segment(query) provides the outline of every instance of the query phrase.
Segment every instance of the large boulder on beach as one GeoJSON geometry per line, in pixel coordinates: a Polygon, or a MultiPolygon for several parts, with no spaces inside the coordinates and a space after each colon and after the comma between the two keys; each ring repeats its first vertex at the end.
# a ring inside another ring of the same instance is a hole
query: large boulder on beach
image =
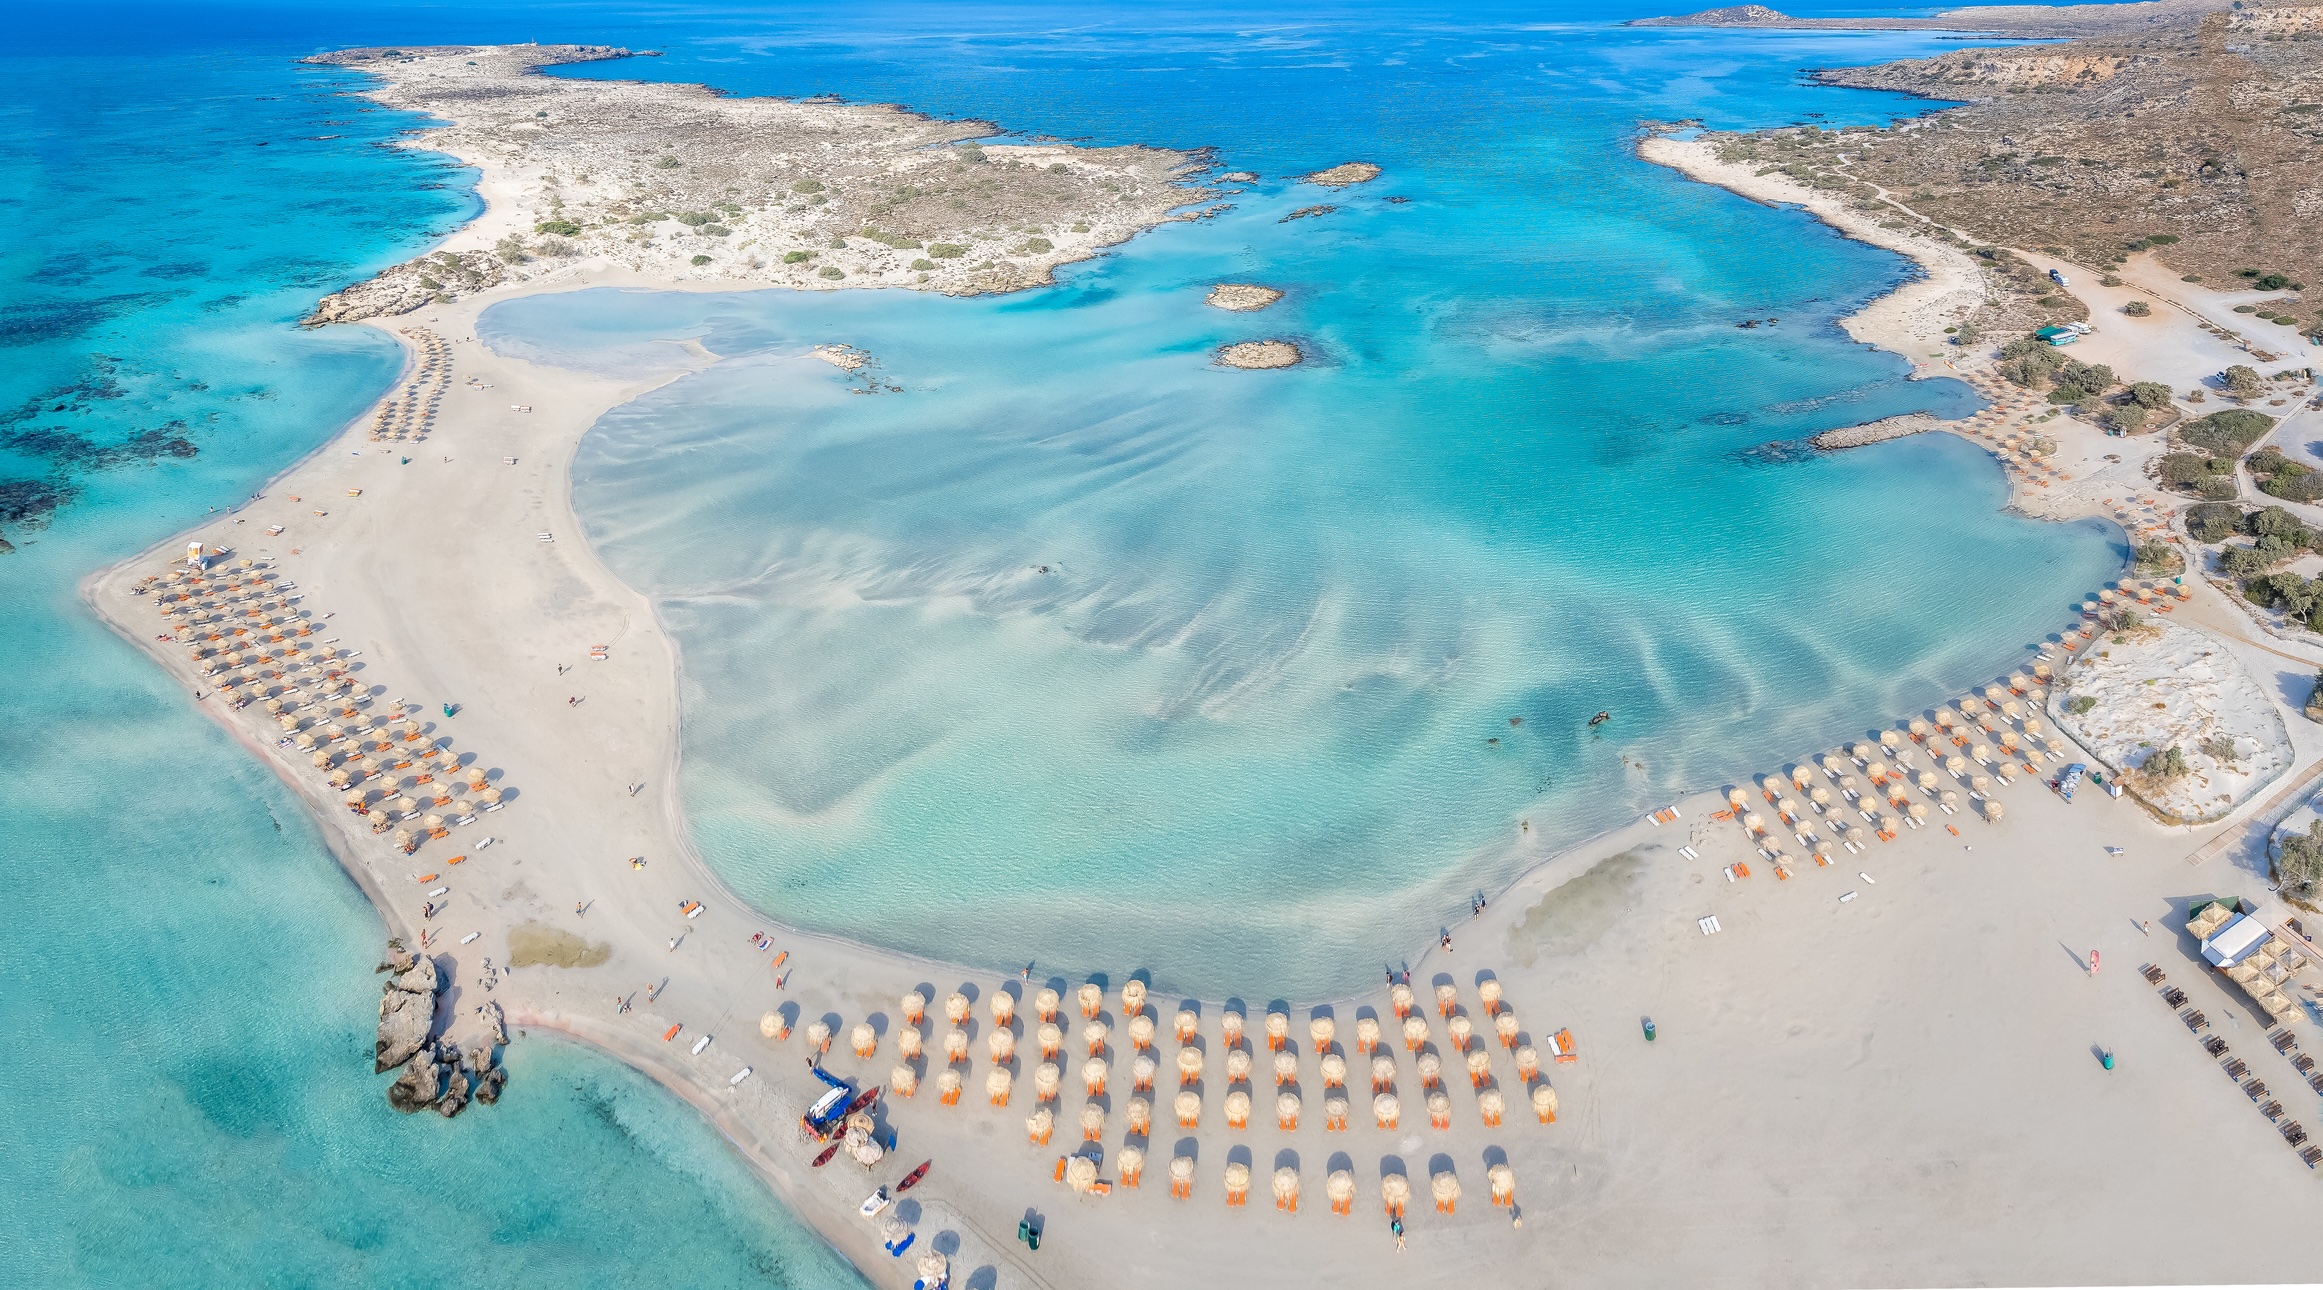
{"type": "Polygon", "coordinates": [[[429,1039],[433,1028],[435,997],[432,993],[420,994],[389,988],[382,996],[375,1049],[375,1072],[383,1073],[409,1061],[429,1039]]]}

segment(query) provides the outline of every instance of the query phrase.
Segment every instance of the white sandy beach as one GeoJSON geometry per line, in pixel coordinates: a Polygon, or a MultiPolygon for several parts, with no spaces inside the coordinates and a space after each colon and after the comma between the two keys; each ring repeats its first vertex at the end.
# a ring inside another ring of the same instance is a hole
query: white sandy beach
{"type": "MultiPolygon", "coordinates": [[[[693,850],[674,789],[681,728],[675,650],[648,603],[597,560],[570,505],[570,462],[591,423],[648,386],[535,366],[467,342],[480,310],[515,294],[609,283],[683,290],[709,285],[596,268],[363,325],[425,328],[456,343],[445,410],[424,443],[373,444],[361,419],[246,505],[90,579],[89,602],[193,693],[210,690],[132,587],[197,540],[276,567],[326,635],[350,651],[375,705],[406,697],[431,728],[500,773],[507,804],[406,857],[345,808],[303,755],[278,747],[260,712],[197,701],[308,800],[326,842],[378,905],[388,934],[415,940],[425,925],[454,980],[452,1024],[471,1025],[484,959],[506,966],[515,929],[544,924],[606,949],[600,966],[517,968],[491,990],[514,1028],[570,1034],[646,1071],[710,1116],[785,1202],[880,1286],[909,1286],[922,1249],[952,1253],[956,1285],[1182,1286],[1218,1276],[1340,1284],[1909,1285],[2275,1281],[2311,1276],[2297,1242],[2236,1238],[2292,1230],[2311,1212],[2318,1180],[2135,969],[2157,963],[2300,1118],[2323,1129],[2323,1109],[2265,1038],[2265,1017],[2203,967],[2176,920],[2193,895],[2265,896],[2265,818],[2298,799],[2270,788],[2223,825],[2187,831],[2088,788],[2070,805],[2031,781],[1995,790],[2003,821],[1962,813],[1778,880],[1709,793],[1680,804],[1676,823],[1632,825],[1539,865],[1442,951],[1402,946],[1448,1072],[1449,1128],[1430,1127],[1411,1053],[1390,1039],[1404,1112],[1397,1130],[1377,1128],[1353,1019],[1389,1007],[1381,980],[1351,980],[1339,999],[1290,1001],[1303,1116],[1280,1130],[1261,1036],[1249,1128],[1227,1128],[1219,999],[1198,1002],[1207,1070],[1199,1129],[1175,1128],[1171,996],[1155,996],[1161,1069],[1142,1185],[1077,1197],[1053,1179],[1058,1157],[1078,1149],[1084,1023],[1069,1001],[1056,1137],[1028,1143],[1033,979],[897,955],[791,929],[729,895],[693,850]],[[831,1071],[877,1085],[895,1064],[900,995],[917,987],[929,996],[928,1068],[917,1096],[881,1102],[899,1148],[869,1172],[843,1157],[816,1171],[796,1117],[822,1087],[805,1070],[807,1025],[832,1019],[831,1071]],[[1560,1101],[1556,1124],[1536,1122],[1509,1049],[1493,1042],[1476,986],[1495,974],[1531,1045],[1569,1027],[1579,1060],[1543,1068],[1560,1101]],[[1428,998],[1439,973],[1456,985],[1509,1109],[1489,1128],[1428,998]],[[926,1159],[934,1165],[907,1208],[918,1244],[891,1260],[856,1204],[926,1159]],[[1332,1132],[1307,1021],[1317,1005],[1333,1011],[1350,1067],[1350,1127],[1332,1132]],[[1011,1104],[986,1104],[991,995],[1023,988],[1011,1104]],[[965,1097],[948,1108],[935,1097],[946,995],[974,997],[965,1097]],[[1382,1175],[1411,1178],[1410,1248],[1397,1255],[1381,1206],[1382,1175]],[[1510,1166],[1522,1227],[1487,1200],[1487,1166],[1510,1166]],[[1343,1166],[1359,1184],[1351,1217],[1330,1212],[1324,1180],[1343,1166]],[[1434,1211],[1427,1180],[1447,1169],[1462,1183],[1455,1213],[1434,1211]],[[1224,1171],[1238,1161],[1255,1175],[1247,1207],[1225,1204],[1224,1171]],[[1276,1209],[1269,1183],[1293,1168],[1304,1191],[1296,1214],[1276,1209]],[[1191,1198],[1170,1197],[1168,1160],[1197,1158],[1191,1198]],[[848,1052],[849,1029],[868,1020],[881,1034],[872,1059],[848,1052]],[[1013,1239],[1028,1212],[1046,1219],[1037,1254],[1013,1239]],[[788,1039],[761,1037],[767,1011],[792,1020],[788,1039]],[[420,904],[436,885],[453,889],[432,921],[420,904]]],[[[1911,244],[1931,274],[1866,310],[1853,334],[1924,363],[1973,271],[1911,244]]],[[[1118,1179],[1132,1055],[1114,1027],[1101,1176],[1118,1179]]],[[[2302,660],[2236,649],[2270,693],[2302,660]]],[[[2317,747],[2294,723],[2297,763],[2278,784],[2304,784],[2317,747]]],[[[2180,621],[2234,622],[2206,586],[2180,621]]],[[[1686,172],[1749,190],[1696,158],[1686,172]]],[[[1252,982],[1252,1034],[1268,1000],[1252,982]]],[[[1915,714],[1863,714],[1870,729],[1915,714]]]]}

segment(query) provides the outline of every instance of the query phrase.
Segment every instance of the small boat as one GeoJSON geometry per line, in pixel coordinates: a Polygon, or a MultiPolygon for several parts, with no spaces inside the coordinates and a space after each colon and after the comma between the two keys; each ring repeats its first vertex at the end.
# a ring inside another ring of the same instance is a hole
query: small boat
{"type": "Polygon", "coordinates": [[[694,1043],[691,1051],[693,1055],[699,1055],[711,1042],[712,1036],[705,1034],[694,1043]]]}
{"type": "Polygon", "coordinates": [[[903,1178],[897,1185],[895,1190],[898,1194],[909,1190],[925,1177],[932,1164],[932,1160],[925,1161],[903,1178]]]}
{"type": "Polygon", "coordinates": [[[754,1068],[747,1066],[742,1069],[729,1080],[730,1087],[737,1086],[742,1082],[746,1080],[753,1074],[754,1068]]]}
{"type": "Polygon", "coordinates": [[[455,856],[446,861],[447,865],[456,865],[462,863],[467,857],[464,855],[455,856]]]}
{"type": "Polygon", "coordinates": [[[440,886],[426,893],[430,898],[443,896],[447,895],[449,890],[448,886],[440,886]]]}
{"type": "Polygon", "coordinates": [[[472,942],[478,939],[482,933],[478,932],[471,932],[461,939],[460,944],[464,945],[472,942]]]}
{"type": "Polygon", "coordinates": [[[882,1186],[869,1195],[859,1206],[859,1214],[866,1219],[875,1217],[886,1209],[893,1202],[888,1188],[882,1186]]]}
{"type": "Polygon", "coordinates": [[[674,1024],[668,1028],[663,1037],[664,1042],[668,1042],[674,1039],[682,1027],[682,1023],[674,1024]]]}
{"type": "Polygon", "coordinates": [[[425,883],[434,881],[438,878],[438,874],[433,873],[426,875],[414,875],[414,881],[420,883],[425,883]]]}
{"type": "Polygon", "coordinates": [[[811,1163],[811,1167],[819,1168],[828,1163],[835,1155],[839,1149],[841,1142],[835,1141],[824,1148],[822,1152],[816,1156],[811,1163]]]}

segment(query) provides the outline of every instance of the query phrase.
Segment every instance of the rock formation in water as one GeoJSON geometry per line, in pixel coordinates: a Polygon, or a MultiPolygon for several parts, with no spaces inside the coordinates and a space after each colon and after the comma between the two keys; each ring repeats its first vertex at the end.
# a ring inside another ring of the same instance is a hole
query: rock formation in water
{"type": "Polygon", "coordinates": [[[1284,293],[1278,289],[1252,284],[1221,283],[1213,286],[1206,297],[1205,304],[1219,309],[1238,312],[1248,312],[1264,309],[1280,300],[1284,293]]]}
{"type": "Polygon", "coordinates": [[[1348,162],[1302,176],[1302,181],[1329,188],[1338,189],[1370,181],[1381,173],[1381,168],[1375,164],[1364,162],[1348,162]]]}
{"type": "Polygon", "coordinates": [[[1283,340],[1260,340],[1227,345],[1219,350],[1217,360],[1220,365],[1245,370],[1262,370],[1288,368],[1297,365],[1301,360],[1301,353],[1294,344],[1283,340]]]}
{"type": "Polygon", "coordinates": [[[375,1072],[383,1072],[409,1062],[426,1044],[432,1035],[436,999],[441,985],[434,961],[427,956],[410,954],[399,945],[391,944],[388,966],[394,973],[384,988],[380,1006],[375,1055],[375,1072]]]}
{"type": "Polygon", "coordinates": [[[397,942],[389,942],[389,960],[382,968],[393,973],[383,990],[374,1068],[381,1072],[400,1066],[401,1072],[388,1089],[388,1101],[396,1110],[410,1114],[431,1106],[447,1118],[456,1115],[471,1101],[495,1104],[507,1077],[494,1058],[508,1037],[501,1006],[489,1001],[475,1008],[482,1034],[465,1052],[452,1036],[436,1037],[433,1023],[438,996],[444,984],[433,958],[410,953],[397,942]]]}

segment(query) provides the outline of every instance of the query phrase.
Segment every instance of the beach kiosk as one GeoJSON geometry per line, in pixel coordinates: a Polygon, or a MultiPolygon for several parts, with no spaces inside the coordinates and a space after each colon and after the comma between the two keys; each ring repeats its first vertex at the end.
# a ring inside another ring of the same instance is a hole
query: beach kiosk
{"type": "Polygon", "coordinates": [[[2293,976],[2308,964],[2304,955],[2257,918],[2246,901],[2230,899],[2202,902],[2190,910],[2186,928],[2200,940],[2202,957],[2217,971],[2231,980],[2277,1023],[2288,1024],[2300,1016],[2300,1007],[2289,991],[2293,976]]]}

